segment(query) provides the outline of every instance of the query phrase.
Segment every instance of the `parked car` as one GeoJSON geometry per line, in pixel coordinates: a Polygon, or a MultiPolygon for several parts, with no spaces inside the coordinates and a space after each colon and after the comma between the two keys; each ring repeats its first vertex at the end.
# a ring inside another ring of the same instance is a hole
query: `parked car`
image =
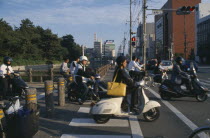
{"type": "Polygon", "coordinates": [[[183,64],[185,70],[187,71],[188,68],[190,68],[190,63],[193,62],[196,72],[198,71],[198,66],[196,62],[192,60],[185,60],[183,64]]]}
{"type": "Polygon", "coordinates": [[[155,64],[157,64],[157,61],[154,59],[147,61],[147,65],[146,66],[148,70],[151,70],[155,68],[155,64]]]}
{"type": "Polygon", "coordinates": [[[172,61],[168,60],[162,60],[160,64],[163,68],[168,69],[170,71],[172,71],[173,67],[173,65],[172,61]]]}

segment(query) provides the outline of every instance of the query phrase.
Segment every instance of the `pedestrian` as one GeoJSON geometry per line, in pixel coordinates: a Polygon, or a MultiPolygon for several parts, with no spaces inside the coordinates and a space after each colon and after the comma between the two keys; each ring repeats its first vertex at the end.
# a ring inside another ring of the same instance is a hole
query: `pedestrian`
{"type": "Polygon", "coordinates": [[[63,58],[64,62],[61,64],[60,68],[60,72],[63,76],[64,78],[68,78],[69,76],[70,69],[68,67],[69,59],[66,57],[63,58]]]}
{"type": "Polygon", "coordinates": [[[73,75],[78,63],[80,62],[78,61],[80,61],[78,57],[76,58],[75,58],[74,62],[73,60],[70,66],[71,74],[73,75]]]}

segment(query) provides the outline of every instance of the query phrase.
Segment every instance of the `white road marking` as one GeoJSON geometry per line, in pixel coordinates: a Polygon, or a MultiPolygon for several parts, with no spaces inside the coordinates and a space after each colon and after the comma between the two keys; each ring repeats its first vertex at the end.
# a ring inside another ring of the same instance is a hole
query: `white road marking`
{"type": "Polygon", "coordinates": [[[78,113],[89,113],[90,109],[90,107],[80,107],[80,110],[79,108],[78,113]]]}
{"type": "MultiPolygon", "coordinates": [[[[40,93],[42,94],[37,95],[37,100],[41,99],[41,98],[45,97],[45,93],[40,93]]],[[[58,91],[59,90],[54,90],[54,93],[57,93],[58,91]]]]}
{"type": "MultiPolygon", "coordinates": [[[[168,102],[161,99],[161,98],[155,91],[150,88],[148,90],[154,95],[162,101],[174,114],[178,117],[192,130],[194,130],[198,128],[198,126],[197,126],[183,114],[181,112],[168,102]]],[[[201,137],[199,134],[200,138],[202,138],[204,137],[201,137]]]]}
{"type": "Polygon", "coordinates": [[[129,127],[128,120],[126,119],[110,119],[107,123],[103,124],[97,124],[93,119],[85,118],[73,118],[69,125],[72,126],[81,126],[79,127],[84,126],[96,126],[111,127],[129,127]]]}
{"type": "Polygon", "coordinates": [[[210,97],[210,94],[208,94],[208,97],[210,97]]]}
{"type": "Polygon", "coordinates": [[[143,135],[142,131],[140,127],[140,124],[139,124],[137,116],[133,116],[133,115],[129,117],[129,120],[132,134],[132,138],[144,138],[143,135]]]}
{"type": "Polygon", "coordinates": [[[131,136],[117,135],[76,135],[64,134],[60,137],[63,138],[131,138],[131,136]]]}

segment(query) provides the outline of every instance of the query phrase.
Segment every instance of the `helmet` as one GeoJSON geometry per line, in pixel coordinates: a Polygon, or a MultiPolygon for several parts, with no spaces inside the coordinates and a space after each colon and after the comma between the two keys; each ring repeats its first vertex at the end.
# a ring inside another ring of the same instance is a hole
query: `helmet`
{"type": "Polygon", "coordinates": [[[178,56],[175,60],[179,65],[181,60],[183,63],[184,59],[183,58],[179,56],[179,58],[178,56]]]}
{"type": "Polygon", "coordinates": [[[9,61],[12,62],[13,61],[12,58],[11,58],[7,56],[6,57],[5,56],[3,60],[4,64],[8,65],[7,61],[8,63],[9,61]]]}
{"type": "Polygon", "coordinates": [[[80,62],[81,61],[85,60],[88,61],[88,58],[85,56],[81,56],[80,58],[80,62]]]}
{"type": "Polygon", "coordinates": [[[119,67],[121,64],[122,63],[126,60],[126,57],[124,56],[121,56],[117,57],[116,61],[119,67]]]}
{"type": "Polygon", "coordinates": [[[100,79],[101,78],[99,74],[97,74],[96,73],[95,78],[100,79]]]}

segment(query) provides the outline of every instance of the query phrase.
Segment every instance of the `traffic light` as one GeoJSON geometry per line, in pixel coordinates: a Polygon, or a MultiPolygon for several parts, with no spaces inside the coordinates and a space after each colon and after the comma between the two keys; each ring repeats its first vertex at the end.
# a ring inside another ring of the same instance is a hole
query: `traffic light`
{"type": "Polygon", "coordinates": [[[134,48],[136,45],[136,37],[132,37],[131,40],[131,44],[134,48]]]}
{"type": "Polygon", "coordinates": [[[195,8],[195,6],[185,6],[178,8],[176,12],[177,15],[186,15],[192,13],[190,12],[194,12],[195,8]]]}

